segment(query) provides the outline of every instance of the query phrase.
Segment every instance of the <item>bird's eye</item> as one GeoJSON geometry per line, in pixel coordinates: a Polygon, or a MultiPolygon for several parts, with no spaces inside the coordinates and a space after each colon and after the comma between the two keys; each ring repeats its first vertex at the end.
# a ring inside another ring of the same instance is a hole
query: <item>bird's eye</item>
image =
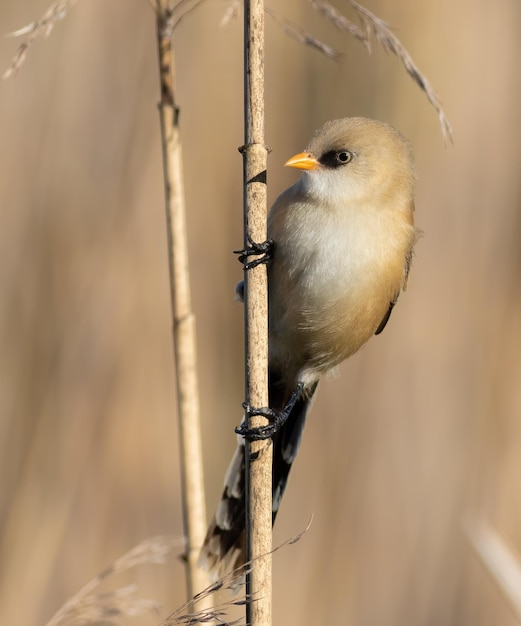
{"type": "Polygon", "coordinates": [[[356,154],[348,150],[342,149],[344,150],[332,150],[325,153],[319,158],[319,163],[326,168],[333,169],[341,167],[351,162],[356,154]]]}
{"type": "Polygon", "coordinates": [[[349,151],[341,151],[336,153],[336,158],[339,164],[345,164],[349,163],[352,159],[353,158],[353,154],[349,151]]]}

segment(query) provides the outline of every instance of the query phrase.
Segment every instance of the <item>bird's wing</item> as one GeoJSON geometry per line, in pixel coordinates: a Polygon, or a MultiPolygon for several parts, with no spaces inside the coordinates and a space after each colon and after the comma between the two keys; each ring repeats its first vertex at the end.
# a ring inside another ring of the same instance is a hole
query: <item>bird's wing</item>
{"type": "MultiPolygon", "coordinates": [[[[383,331],[387,324],[391,315],[393,309],[399,297],[400,293],[398,291],[393,299],[389,304],[389,307],[387,311],[374,334],[379,335],[383,331]]],[[[412,260],[413,252],[412,247],[405,258],[404,273],[404,280],[402,288],[405,291],[407,287],[407,283],[412,260]]]]}
{"type": "Polygon", "coordinates": [[[393,309],[398,298],[399,293],[391,303],[390,301],[389,307],[386,313],[375,332],[375,335],[379,335],[384,329],[387,324],[390,317],[393,309]]]}

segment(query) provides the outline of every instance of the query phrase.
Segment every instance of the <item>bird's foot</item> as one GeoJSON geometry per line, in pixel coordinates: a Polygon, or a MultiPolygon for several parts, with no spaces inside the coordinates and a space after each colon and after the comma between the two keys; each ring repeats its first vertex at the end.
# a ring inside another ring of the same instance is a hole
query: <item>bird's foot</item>
{"type": "Polygon", "coordinates": [[[249,234],[247,238],[249,246],[233,252],[239,255],[238,260],[242,263],[245,270],[249,270],[254,268],[261,264],[267,263],[272,259],[273,241],[270,239],[259,243],[252,240],[249,234]],[[252,256],[258,256],[259,258],[249,261],[248,259],[252,256]]]}
{"type": "Polygon", "coordinates": [[[280,411],[276,411],[268,407],[253,407],[247,403],[242,403],[246,413],[246,418],[240,427],[236,428],[235,432],[250,441],[263,440],[271,438],[280,430],[287,420],[292,410],[296,403],[302,396],[304,387],[303,383],[298,383],[284,408],[280,411]],[[255,416],[262,416],[269,420],[269,424],[257,427],[248,427],[249,418],[255,416]]]}
{"type": "Polygon", "coordinates": [[[246,418],[239,428],[235,428],[235,432],[250,441],[263,440],[271,438],[281,427],[285,420],[282,421],[281,414],[268,407],[263,407],[255,408],[246,403],[242,403],[246,413],[246,418]],[[248,419],[254,416],[261,416],[265,417],[269,420],[269,424],[263,426],[248,428],[248,419]]]}

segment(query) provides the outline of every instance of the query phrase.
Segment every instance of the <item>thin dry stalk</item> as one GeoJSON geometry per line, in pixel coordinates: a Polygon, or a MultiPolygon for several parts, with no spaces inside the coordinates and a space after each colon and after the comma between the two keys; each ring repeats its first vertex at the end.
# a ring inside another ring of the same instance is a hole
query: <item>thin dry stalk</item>
{"type": "Polygon", "coordinates": [[[239,11],[242,5],[242,0],[232,0],[232,1],[226,10],[221,20],[220,24],[221,28],[227,26],[232,20],[237,18],[239,14],[239,11]]]}
{"type": "Polygon", "coordinates": [[[159,626],[175,626],[179,625],[194,626],[198,624],[206,624],[218,626],[238,626],[246,623],[242,619],[232,620],[229,616],[229,612],[233,607],[244,606],[248,601],[246,595],[234,599],[217,602],[208,608],[203,608],[211,604],[210,600],[218,593],[227,592],[236,596],[240,590],[244,588],[244,577],[250,570],[250,564],[244,564],[216,581],[199,593],[188,602],[181,606],[162,622],[159,626]]]}
{"type": "Polygon", "coordinates": [[[206,520],[200,426],[199,396],[196,363],[195,317],[192,310],[190,289],[185,205],[179,118],[179,110],[176,104],[174,72],[175,67],[172,37],[175,16],[168,0],[157,0],[157,29],[161,98],[159,105],[163,156],[171,299],[173,320],[173,333],[179,419],[184,528],[187,541],[186,552],[186,566],[187,594],[189,599],[206,584],[206,576],[197,566],[198,552],[203,542],[206,529],[206,520]]]}
{"type": "Polygon", "coordinates": [[[308,0],[313,8],[329,21],[335,25],[335,27],[348,33],[364,44],[370,53],[370,43],[367,30],[361,28],[347,18],[334,7],[325,0],[308,0]]]}
{"type": "MultiPolygon", "coordinates": [[[[249,241],[264,242],[267,237],[267,196],[266,175],[268,151],[264,142],[264,0],[245,0],[244,10],[245,80],[245,144],[243,148],[244,218],[244,245],[248,248],[249,241]]],[[[256,602],[248,602],[246,611],[247,621],[252,626],[270,626],[271,620],[272,473],[272,440],[247,442],[246,513],[247,559],[257,563],[247,578],[247,596],[256,598],[256,602]]],[[[259,407],[268,406],[268,358],[267,279],[266,264],[261,264],[245,273],[245,347],[246,401],[250,406],[259,407]]],[[[258,416],[248,418],[248,426],[251,428],[267,424],[265,418],[258,416]]]]}
{"type": "Polygon", "coordinates": [[[465,525],[465,531],[474,549],[501,592],[513,610],[519,621],[521,621],[521,562],[519,558],[494,529],[484,523],[474,519],[467,519],[465,525]]]}
{"type": "MultiPolygon", "coordinates": [[[[199,399],[196,369],[195,320],[192,310],[189,279],[181,144],[179,130],[179,110],[175,103],[174,66],[174,57],[171,40],[173,31],[186,16],[200,5],[204,0],[181,0],[174,6],[167,0],[157,0],[153,6],[157,13],[157,27],[161,91],[160,111],[164,169],[167,226],[175,359],[177,382],[185,533],[187,538],[186,556],[188,597],[192,597],[195,591],[204,587],[206,581],[204,575],[197,566],[197,555],[204,538],[206,521],[199,414],[199,399]]],[[[2,77],[6,79],[16,73],[23,63],[30,47],[38,38],[47,37],[76,0],[60,0],[51,4],[41,18],[9,35],[15,37],[27,35],[27,39],[19,47],[11,64],[2,77]]]]}
{"type": "Polygon", "coordinates": [[[307,32],[295,24],[289,21],[274,11],[266,7],[266,13],[282,28],[286,35],[307,46],[312,47],[323,53],[329,58],[336,60],[340,59],[342,56],[341,52],[329,46],[311,34],[307,32]]]}

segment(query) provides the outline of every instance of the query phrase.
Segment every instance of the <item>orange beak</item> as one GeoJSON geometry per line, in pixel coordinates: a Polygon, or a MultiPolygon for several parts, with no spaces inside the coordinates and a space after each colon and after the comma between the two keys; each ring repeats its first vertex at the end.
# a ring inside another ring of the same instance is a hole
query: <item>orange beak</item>
{"type": "Polygon", "coordinates": [[[314,170],[319,168],[320,166],[319,162],[309,153],[303,152],[295,155],[285,162],[285,166],[297,168],[303,170],[314,170]]]}

